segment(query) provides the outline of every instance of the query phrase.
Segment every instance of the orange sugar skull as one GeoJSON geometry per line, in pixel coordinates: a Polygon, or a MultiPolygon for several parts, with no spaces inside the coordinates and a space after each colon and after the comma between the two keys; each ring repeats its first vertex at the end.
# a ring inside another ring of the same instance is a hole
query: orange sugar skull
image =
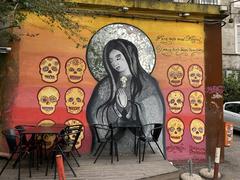
{"type": "Polygon", "coordinates": [[[75,57],[70,59],[66,62],[66,73],[68,78],[70,82],[74,83],[78,83],[79,82],[83,79],[83,75],[86,68],[85,61],[80,58],[75,57]]]}
{"type": "Polygon", "coordinates": [[[39,66],[39,71],[41,75],[42,80],[46,82],[51,83],[56,82],[58,78],[58,74],[60,73],[60,64],[59,60],[55,57],[48,57],[44,58],[41,62],[39,66]]]}
{"type": "MultiPolygon", "coordinates": [[[[84,126],[82,126],[82,130],[79,137],[78,138],[76,145],[75,144],[76,149],[80,148],[82,144],[82,141],[84,137],[84,126]]],[[[66,121],[65,124],[65,125],[69,126],[76,125],[82,125],[82,124],[79,120],[75,119],[70,119],[66,121]]],[[[70,135],[70,137],[73,141],[75,138],[74,136],[76,135],[70,135]]]]}
{"type": "Polygon", "coordinates": [[[204,104],[204,97],[202,92],[200,91],[194,91],[190,93],[189,98],[190,108],[193,113],[198,114],[202,112],[204,104]]]}
{"type": "Polygon", "coordinates": [[[184,103],[184,96],[182,92],[177,90],[175,91],[171,91],[168,95],[168,104],[171,111],[171,112],[176,113],[180,113],[182,110],[184,103]]]}
{"type": "Polygon", "coordinates": [[[178,64],[174,64],[170,66],[167,73],[168,78],[169,82],[172,86],[180,86],[182,83],[182,81],[184,77],[184,70],[182,66],[178,64]]]}
{"type": "Polygon", "coordinates": [[[67,108],[67,111],[72,114],[77,114],[81,112],[82,110],[83,105],[84,107],[84,92],[81,88],[75,87],[68,89],[65,95],[65,104],[67,108]]]}
{"type": "Polygon", "coordinates": [[[202,68],[198,65],[194,64],[190,66],[188,70],[188,76],[189,82],[192,87],[197,88],[201,86],[202,84],[203,77],[203,73],[202,68]]]}
{"type": "Polygon", "coordinates": [[[193,119],[190,125],[190,131],[192,138],[196,143],[200,143],[201,142],[204,140],[205,130],[205,126],[203,122],[204,121],[202,121],[199,119],[193,119]]]}
{"type": "Polygon", "coordinates": [[[60,96],[59,92],[58,91],[55,87],[49,86],[45,86],[47,87],[43,87],[38,93],[38,102],[40,106],[41,111],[42,113],[50,115],[51,114],[55,111],[57,103],[58,103],[60,96]]]}
{"type": "MultiPolygon", "coordinates": [[[[46,148],[48,149],[53,146],[54,142],[56,138],[56,135],[52,134],[44,134],[42,138],[43,138],[43,140],[46,144],[46,148]]],[[[49,119],[45,119],[41,121],[38,123],[38,126],[45,127],[50,127],[54,125],[55,123],[53,120],[49,119]]],[[[37,137],[40,138],[42,137],[37,137]]]]}
{"type": "Polygon", "coordinates": [[[174,118],[169,119],[168,123],[167,124],[167,130],[169,134],[170,139],[173,143],[177,143],[181,142],[183,137],[184,131],[184,125],[181,119],[177,118],[174,117],[174,118]]]}

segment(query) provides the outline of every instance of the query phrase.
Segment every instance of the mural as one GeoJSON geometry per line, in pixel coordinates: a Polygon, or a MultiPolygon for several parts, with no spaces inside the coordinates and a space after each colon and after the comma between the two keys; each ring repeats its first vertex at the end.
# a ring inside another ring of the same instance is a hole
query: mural
{"type": "Polygon", "coordinates": [[[70,58],[66,63],[65,69],[66,67],[66,73],[69,81],[73,83],[77,83],[81,81],[83,77],[84,72],[86,68],[86,66],[84,60],[80,58],[74,57],[75,58],[70,58]]]}
{"type": "Polygon", "coordinates": [[[59,60],[55,57],[47,57],[45,58],[41,61],[39,66],[39,70],[42,80],[48,83],[52,83],[57,81],[58,77],[58,75],[60,72],[60,64],[59,60]]]}
{"type": "MultiPolygon", "coordinates": [[[[127,123],[131,121],[137,124],[160,123],[164,124],[165,118],[165,110],[164,101],[161,92],[155,79],[146,72],[140,63],[137,46],[128,40],[119,38],[110,40],[103,49],[103,64],[107,74],[103,79],[99,81],[93,92],[87,108],[87,115],[89,124],[98,124],[127,123]]],[[[115,133],[119,138],[123,137],[127,129],[120,128],[115,133]]],[[[130,29],[134,27],[125,25],[126,29],[130,29]]],[[[125,141],[123,144],[130,144],[125,141]]],[[[147,128],[145,133],[149,133],[147,128]]]]}
{"type": "MultiPolygon", "coordinates": [[[[205,159],[206,143],[204,132],[201,138],[193,136],[191,131],[193,122],[199,122],[192,120],[197,119],[205,128],[205,93],[211,93],[214,103],[222,94],[222,89],[217,89],[213,86],[205,87],[204,42],[205,38],[204,25],[200,23],[193,23],[146,20],[127,18],[98,16],[94,17],[89,16],[73,17],[80,23],[82,28],[79,35],[82,39],[78,49],[76,44],[66,37],[63,32],[56,28],[52,32],[48,26],[40,21],[33,15],[29,15],[24,23],[20,33],[22,34],[19,44],[19,77],[13,103],[8,112],[9,118],[7,126],[12,127],[18,124],[32,124],[37,125],[43,120],[49,120],[49,124],[63,124],[70,119],[83,124],[84,128],[84,133],[79,150],[83,153],[89,153],[92,148],[92,133],[89,127],[92,123],[104,123],[108,124],[120,119],[137,122],[144,124],[151,122],[163,123],[165,128],[159,139],[163,142],[168,160],[183,160],[188,159],[201,160],[205,159]],[[25,36],[25,34],[38,33],[35,37],[25,36]]],[[[129,149],[124,145],[134,143],[134,132],[127,128],[118,132],[119,138],[119,152],[129,149]]],[[[202,132],[200,127],[196,134],[202,132]]]]}
{"type": "Polygon", "coordinates": [[[198,119],[193,119],[190,125],[190,131],[192,136],[192,140],[193,138],[194,142],[199,143],[203,141],[204,140],[205,130],[205,126],[202,120],[198,119]]]}
{"type": "Polygon", "coordinates": [[[46,86],[39,90],[38,95],[38,102],[40,106],[41,111],[42,113],[50,115],[50,114],[54,113],[55,109],[60,97],[59,91],[54,87],[52,86],[46,86]]]}

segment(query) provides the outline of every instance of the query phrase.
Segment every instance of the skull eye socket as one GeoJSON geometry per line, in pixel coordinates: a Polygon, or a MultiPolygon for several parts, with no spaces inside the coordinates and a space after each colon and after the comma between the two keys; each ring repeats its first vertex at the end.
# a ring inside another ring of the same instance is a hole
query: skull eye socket
{"type": "Polygon", "coordinates": [[[80,72],[81,72],[82,69],[81,68],[77,68],[77,71],[80,72]]]}
{"type": "Polygon", "coordinates": [[[77,102],[81,102],[81,100],[78,96],[78,98],[76,98],[77,102]]]}
{"type": "Polygon", "coordinates": [[[46,103],[48,101],[48,97],[46,96],[42,96],[40,100],[41,102],[46,103]]]}
{"type": "Polygon", "coordinates": [[[175,101],[176,100],[172,99],[170,101],[171,104],[175,103],[175,101]]]}
{"type": "Polygon", "coordinates": [[[196,132],[196,128],[194,126],[192,129],[192,132],[196,132]]]}
{"type": "Polygon", "coordinates": [[[175,75],[174,71],[173,73],[172,71],[169,75],[170,77],[174,77],[175,75]]]}
{"type": "Polygon", "coordinates": [[[190,104],[195,104],[196,102],[195,98],[194,100],[193,98],[190,102],[192,103],[190,104]]]}
{"type": "Polygon", "coordinates": [[[175,128],[174,127],[170,127],[169,130],[170,132],[174,132],[175,128]]]}
{"type": "Polygon", "coordinates": [[[177,130],[179,132],[183,129],[180,127],[178,127],[177,130]]]}
{"type": "Polygon", "coordinates": [[[75,71],[74,70],[74,68],[70,67],[69,70],[71,72],[75,71]]]}
{"type": "Polygon", "coordinates": [[[182,103],[182,100],[181,99],[177,99],[177,103],[182,103]]]}
{"type": "Polygon", "coordinates": [[[45,72],[47,72],[49,70],[48,66],[45,66],[41,69],[45,72]]]}
{"type": "Polygon", "coordinates": [[[199,77],[201,77],[201,74],[199,73],[195,74],[199,77]]]}
{"type": "Polygon", "coordinates": [[[56,72],[58,70],[56,66],[54,66],[50,68],[52,69],[52,70],[56,72]]]}
{"type": "Polygon", "coordinates": [[[199,99],[196,101],[200,104],[203,102],[201,101],[203,100],[199,99]]]}
{"type": "Polygon", "coordinates": [[[50,101],[51,103],[52,101],[52,103],[57,101],[57,98],[55,96],[51,96],[49,97],[50,101]]]}
{"type": "Polygon", "coordinates": [[[71,97],[67,100],[70,102],[73,102],[74,99],[71,97]]]}
{"type": "Polygon", "coordinates": [[[179,78],[180,78],[184,75],[180,72],[175,75],[179,78]]]}
{"type": "Polygon", "coordinates": [[[195,73],[191,73],[190,76],[190,77],[194,77],[195,75],[195,73]]]}
{"type": "Polygon", "coordinates": [[[198,129],[200,133],[203,133],[203,128],[201,127],[198,129]]]}

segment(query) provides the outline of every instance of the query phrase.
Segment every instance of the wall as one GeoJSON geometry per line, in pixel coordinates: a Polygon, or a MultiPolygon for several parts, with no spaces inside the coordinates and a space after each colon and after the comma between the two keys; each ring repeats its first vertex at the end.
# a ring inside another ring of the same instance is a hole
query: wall
{"type": "Polygon", "coordinates": [[[84,132],[79,140],[79,147],[81,152],[85,153],[91,151],[92,136],[86,116],[86,108],[95,86],[98,82],[93,77],[87,65],[86,54],[86,48],[94,32],[111,23],[119,23],[123,22],[133,26],[145,33],[152,43],[156,57],[156,62],[151,74],[157,81],[163,95],[166,111],[165,124],[166,128],[165,135],[167,157],[170,160],[182,160],[190,158],[200,160],[205,158],[206,149],[205,132],[205,117],[204,66],[204,33],[203,24],[147,20],[133,19],[126,19],[106,17],[91,17],[85,16],[78,18],[83,28],[80,34],[83,40],[80,48],[76,48],[74,42],[65,37],[64,33],[55,28],[53,31],[34,16],[30,15],[25,23],[20,33],[21,37],[19,52],[19,82],[16,92],[16,96],[11,108],[11,120],[8,121],[8,126],[14,126],[20,124],[50,125],[56,123],[65,123],[69,118],[71,123],[82,123],[84,126],[84,132]],[[78,82],[70,82],[65,71],[66,61],[73,57],[77,57],[82,59],[86,68],[83,74],[83,79],[78,82]],[[42,60],[47,57],[55,57],[59,60],[60,68],[60,72],[56,80],[42,80],[40,72],[41,65],[42,60]],[[71,87],[76,87],[84,91],[84,94],[76,92],[77,96],[84,97],[83,109],[79,112],[77,111],[69,112],[65,104],[65,94],[71,87]],[[43,95],[54,94],[56,103],[55,110],[45,111],[41,108],[39,100],[42,90],[46,85],[51,88],[45,88],[43,95]],[[200,80],[195,83],[189,79],[189,72],[199,72],[200,80]],[[176,72],[180,81],[171,80],[176,72]],[[178,99],[177,105],[173,107],[170,102],[178,99]],[[198,104],[195,110],[191,103],[196,100],[198,104]],[[193,133],[200,128],[200,136],[193,133]],[[173,134],[176,127],[176,136],[173,134]]]}

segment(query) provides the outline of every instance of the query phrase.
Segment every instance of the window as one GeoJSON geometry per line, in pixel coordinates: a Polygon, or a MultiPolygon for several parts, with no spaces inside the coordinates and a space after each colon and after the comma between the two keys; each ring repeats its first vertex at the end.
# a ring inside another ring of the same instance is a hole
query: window
{"type": "Polygon", "coordinates": [[[232,104],[226,104],[225,106],[225,110],[232,111],[230,112],[238,113],[239,115],[240,111],[240,104],[234,103],[232,104]]]}

